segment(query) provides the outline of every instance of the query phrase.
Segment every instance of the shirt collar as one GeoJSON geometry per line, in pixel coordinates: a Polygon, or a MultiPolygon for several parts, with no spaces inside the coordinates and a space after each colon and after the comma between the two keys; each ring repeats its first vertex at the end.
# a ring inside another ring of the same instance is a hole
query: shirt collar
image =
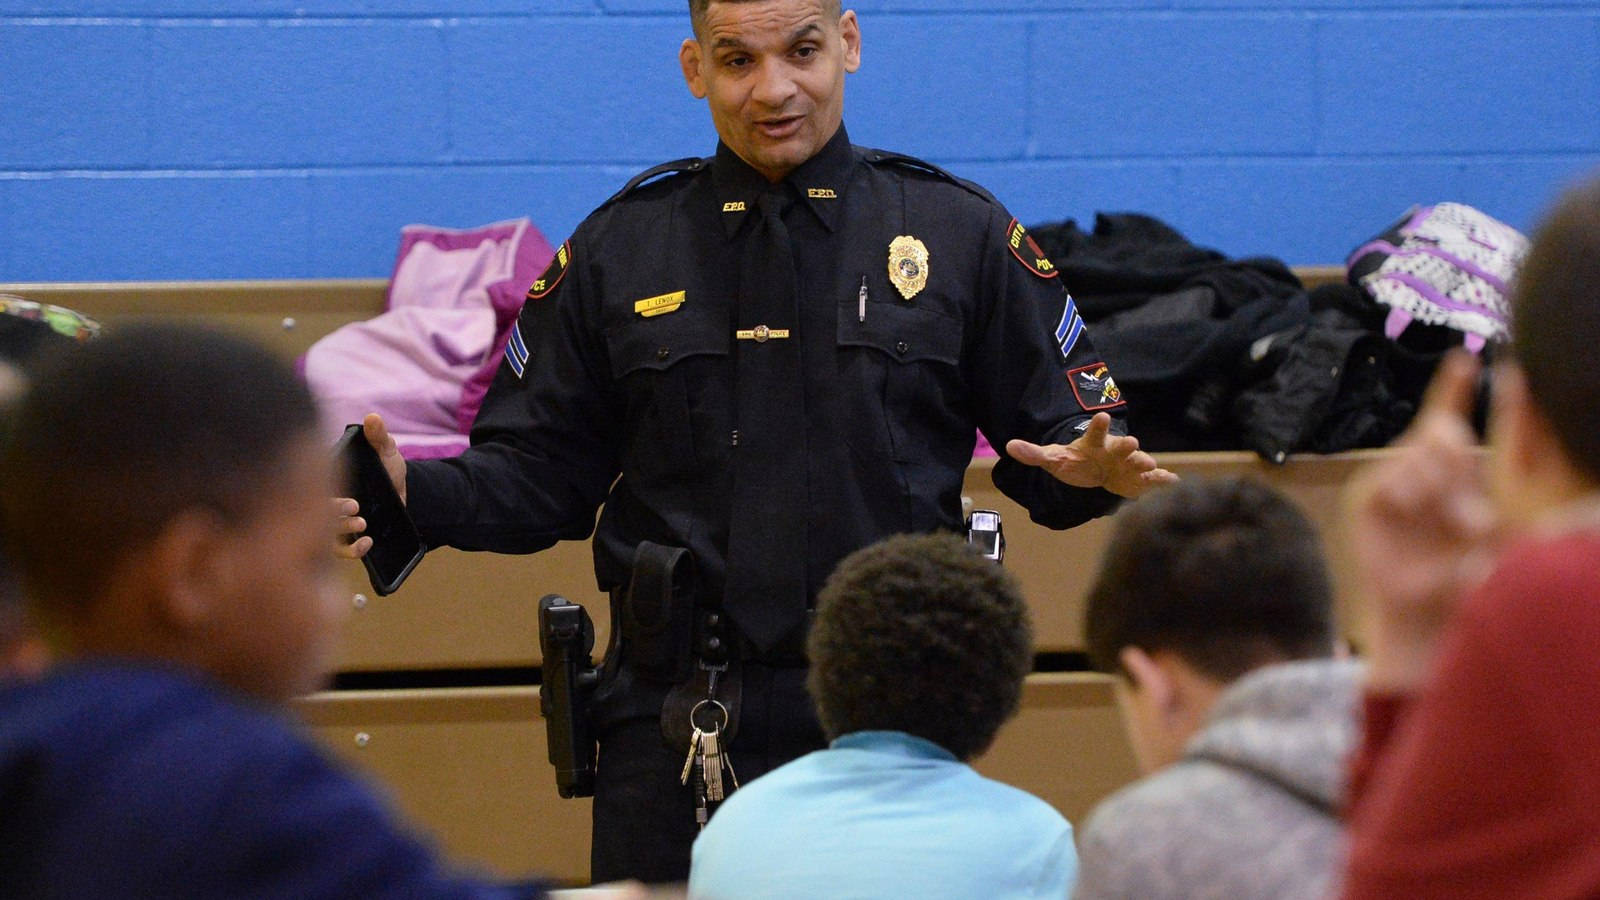
{"type": "MultiPolygon", "coordinates": [[[[846,127],[841,123],[833,137],[811,158],[795,169],[783,181],[803,205],[807,206],[830,232],[836,229],[855,160],[846,127]]],[[[713,168],[714,195],[728,239],[737,234],[745,218],[755,213],[757,196],[773,187],[769,181],[736,155],[726,144],[719,141],[713,168]]]]}
{"type": "Polygon", "coordinates": [[[955,755],[943,747],[931,741],[900,731],[869,731],[851,732],[834,739],[830,745],[831,749],[853,749],[890,754],[912,759],[922,759],[948,761],[959,761],[955,755]]]}

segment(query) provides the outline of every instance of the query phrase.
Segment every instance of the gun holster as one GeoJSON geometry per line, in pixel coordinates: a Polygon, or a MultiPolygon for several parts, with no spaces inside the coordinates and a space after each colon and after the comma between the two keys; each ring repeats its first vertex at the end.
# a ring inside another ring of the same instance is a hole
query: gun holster
{"type": "Polygon", "coordinates": [[[564,798],[594,796],[597,746],[590,714],[590,702],[599,676],[590,659],[595,637],[593,624],[583,607],[552,593],[539,600],[538,617],[542,658],[541,712],[546,721],[548,756],[555,769],[558,792],[564,798]]]}

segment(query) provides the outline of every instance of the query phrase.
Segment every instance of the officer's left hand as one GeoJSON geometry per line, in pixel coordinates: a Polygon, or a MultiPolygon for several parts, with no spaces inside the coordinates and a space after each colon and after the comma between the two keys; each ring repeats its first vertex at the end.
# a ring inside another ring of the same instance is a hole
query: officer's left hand
{"type": "Polygon", "coordinates": [[[1151,455],[1140,450],[1137,437],[1110,434],[1110,415],[1102,412],[1094,416],[1081,436],[1069,444],[1038,445],[1020,440],[1011,440],[1006,445],[1006,454],[1020,463],[1043,468],[1059,481],[1072,486],[1089,488],[1100,487],[1125,498],[1136,498],[1151,488],[1178,481],[1178,475],[1159,467],[1151,455]]]}

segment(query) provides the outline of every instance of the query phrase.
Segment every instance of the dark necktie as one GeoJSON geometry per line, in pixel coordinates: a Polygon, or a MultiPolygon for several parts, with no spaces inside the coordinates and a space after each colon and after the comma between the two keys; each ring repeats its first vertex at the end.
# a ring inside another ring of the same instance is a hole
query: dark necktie
{"type": "Polygon", "coordinates": [[[781,184],[757,199],[761,217],[748,237],[741,266],[740,293],[735,317],[736,339],[734,487],[727,560],[726,609],[743,634],[763,651],[770,650],[802,621],[806,604],[806,507],[808,502],[805,403],[799,336],[796,273],[788,232],[781,215],[793,202],[781,184]]]}

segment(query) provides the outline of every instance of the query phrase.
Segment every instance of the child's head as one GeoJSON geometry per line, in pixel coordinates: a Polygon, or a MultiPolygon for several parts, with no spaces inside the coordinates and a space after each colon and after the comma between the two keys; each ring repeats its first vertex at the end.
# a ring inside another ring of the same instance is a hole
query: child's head
{"type": "Polygon", "coordinates": [[[829,738],[867,729],[904,731],[934,742],[964,760],[982,753],[1018,705],[1024,678],[1033,665],[1028,613],[1015,578],[952,535],[895,536],[854,553],[841,562],[819,594],[816,620],[807,642],[811,665],[808,685],[829,738]]]}
{"type": "Polygon", "coordinates": [[[1534,235],[1532,246],[1513,285],[1511,330],[1514,361],[1496,366],[1490,421],[1490,443],[1493,448],[1492,484],[1497,505],[1512,521],[1526,521],[1600,485],[1600,371],[1590,361],[1600,334],[1600,309],[1596,286],[1600,277],[1600,180],[1600,176],[1565,193],[1534,235]]]}
{"type": "Polygon", "coordinates": [[[324,673],[341,605],[332,568],[334,479],[330,452],[315,439],[316,407],[289,368],[266,351],[239,339],[193,328],[147,326],[125,329],[43,363],[16,409],[0,462],[0,522],[40,623],[68,656],[152,657],[200,669],[241,692],[276,701],[316,687],[324,673]]]}
{"type": "Polygon", "coordinates": [[[1088,599],[1085,632],[1092,664],[1100,671],[1124,676],[1130,725],[1147,770],[1173,760],[1222,688],[1249,671],[1271,663],[1332,655],[1336,641],[1331,584],[1316,530],[1295,505],[1269,486],[1247,478],[1218,480],[1190,479],[1141,499],[1121,512],[1088,599]]]}

